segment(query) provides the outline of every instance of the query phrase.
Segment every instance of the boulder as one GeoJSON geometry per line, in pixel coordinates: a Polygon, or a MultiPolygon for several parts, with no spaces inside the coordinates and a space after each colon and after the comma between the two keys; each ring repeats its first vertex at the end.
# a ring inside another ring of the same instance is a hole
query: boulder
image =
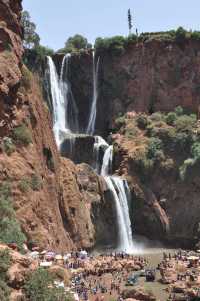
{"type": "Polygon", "coordinates": [[[57,279],[55,280],[63,281],[65,285],[65,286],[69,286],[70,284],[71,275],[70,271],[60,266],[56,265],[51,267],[47,270],[57,279]]]}
{"type": "Polygon", "coordinates": [[[122,295],[124,299],[133,299],[145,301],[156,301],[156,297],[152,294],[146,291],[141,287],[135,287],[130,290],[126,289],[122,292],[122,295]]]}

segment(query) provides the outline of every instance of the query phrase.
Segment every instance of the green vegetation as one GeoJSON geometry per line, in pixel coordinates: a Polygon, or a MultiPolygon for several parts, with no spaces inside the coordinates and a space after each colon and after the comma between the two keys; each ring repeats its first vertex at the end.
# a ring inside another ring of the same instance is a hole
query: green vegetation
{"type": "Polygon", "coordinates": [[[40,38],[38,34],[36,32],[36,27],[35,23],[32,22],[31,19],[30,15],[28,11],[24,11],[22,12],[21,23],[23,28],[24,34],[24,47],[27,48],[32,48],[38,46],[40,42],[40,38]]]}
{"type": "Polygon", "coordinates": [[[176,120],[177,120],[177,116],[175,112],[169,112],[166,117],[166,123],[169,125],[173,126],[174,125],[176,120]]]}
{"type": "Polygon", "coordinates": [[[10,266],[11,262],[11,258],[9,254],[8,250],[4,250],[0,251],[0,300],[3,301],[7,301],[11,300],[9,298],[11,290],[10,289],[7,285],[6,280],[7,282],[7,272],[10,266]]]}
{"type": "Polygon", "coordinates": [[[4,243],[10,243],[15,242],[21,250],[24,240],[25,242],[25,237],[21,230],[20,225],[16,219],[15,214],[12,203],[12,199],[11,184],[8,182],[2,182],[0,186],[0,241],[4,243]]]}
{"type": "Polygon", "coordinates": [[[18,186],[21,191],[22,192],[24,193],[28,192],[31,186],[30,184],[30,180],[28,178],[24,178],[21,180],[20,181],[18,186]]]}
{"type": "Polygon", "coordinates": [[[36,25],[35,23],[31,21],[31,17],[28,11],[23,11],[22,13],[21,24],[23,28],[24,35],[23,42],[25,50],[24,53],[23,60],[25,65],[31,70],[40,70],[41,66],[44,61],[46,56],[49,55],[53,55],[54,51],[48,47],[47,47],[40,45],[40,38],[36,31],[36,25]]]}
{"type": "MultiPolygon", "coordinates": [[[[141,33],[139,36],[134,34],[130,34],[128,37],[120,36],[116,36],[109,38],[104,38],[98,37],[96,40],[95,44],[95,48],[99,51],[110,51],[115,54],[116,53],[121,53],[131,44],[135,44],[138,42],[145,42],[149,40],[169,41],[174,41],[180,44],[189,39],[199,41],[200,39],[200,31],[186,31],[184,28],[180,27],[176,29],[178,30],[172,30],[164,32],[149,32],[141,33]]],[[[129,17],[128,18],[129,31],[132,27],[132,18],[131,20],[131,24],[129,24],[129,17]]]]}
{"type": "Polygon", "coordinates": [[[99,51],[109,51],[113,53],[114,54],[122,54],[128,45],[137,41],[137,36],[133,34],[132,34],[127,37],[119,36],[115,36],[111,38],[97,38],[95,42],[95,48],[99,51]]]}
{"type": "Polygon", "coordinates": [[[183,181],[190,180],[191,173],[196,174],[197,170],[200,165],[200,142],[199,127],[197,122],[197,118],[195,114],[185,114],[182,107],[178,106],[173,112],[166,113],[166,114],[158,112],[151,115],[144,114],[140,114],[131,118],[127,118],[121,115],[120,120],[123,120],[119,132],[128,139],[133,140],[133,149],[135,149],[132,157],[135,167],[142,181],[146,181],[149,180],[152,173],[172,172],[178,179],[183,181]]]}
{"type": "Polygon", "coordinates": [[[145,130],[148,124],[149,126],[149,121],[148,117],[144,114],[140,114],[137,118],[136,121],[139,128],[144,130],[144,128],[145,130]]]}
{"type": "Polygon", "coordinates": [[[85,50],[93,48],[91,47],[93,46],[89,43],[88,42],[87,38],[86,38],[79,34],[77,34],[73,36],[68,38],[63,49],[58,50],[58,52],[63,53],[80,52],[81,50],[85,50]]]}
{"type": "Polygon", "coordinates": [[[42,187],[42,181],[40,177],[36,174],[33,174],[31,178],[27,178],[25,177],[22,179],[20,181],[18,185],[18,186],[21,191],[21,192],[25,193],[29,191],[31,188],[34,191],[40,191],[42,187]]]}
{"type": "Polygon", "coordinates": [[[18,126],[17,127],[13,129],[13,133],[12,134],[14,142],[19,145],[23,145],[28,146],[32,141],[32,139],[30,131],[27,126],[23,123],[22,125],[18,126]]]}
{"type": "Polygon", "coordinates": [[[39,268],[39,269],[29,275],[29,277],[26,282],[24,288],[25,293],[27,300],[42,301],[69,301],[73,299],[68,296],[66,296],[66,294],[62,288],[55,288],[54,285],[54,279],[52,275],[46,270],[39,268]]]}
{"type": "Polygon", "coordinates": [[[4,137],[2,144],[2,148],[5,153],[9,156],[14,152],[16,148],[15,147],[14,142],[13,144],[12,138],[8,137],[4,137]]]}
{"type": "Polygon", "coordinates": [[[31,188],[35,191],[39,191],[42,187],[42,181],[40,177],[36,174],[34,174],[33,176],[32,174],[31,181],[31,188]]]}

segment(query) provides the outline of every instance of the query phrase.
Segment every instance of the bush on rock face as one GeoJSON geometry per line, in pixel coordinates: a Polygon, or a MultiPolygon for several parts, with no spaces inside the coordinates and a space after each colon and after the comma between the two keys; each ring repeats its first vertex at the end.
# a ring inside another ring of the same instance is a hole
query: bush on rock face
{"type": "Polygon", "coordinates": [[[137,117],[136,121],[139,128],[143,130],[146,129],[147,125],[149,124],[149,120],[147,116],[148,115],[142,114],[141,114],[137,117]]]}
{"type": "Polygon", "coordinates": [[[175,112],[171,112],[167,114],[166,119],[166,123],[169,125],[174,125],[177,118],[177,116],[175,112]]]}
{"type": "Polygon", "coordinates": [[[0,251],[0,300],[3,301],[9,301],[10,299],[10,293],[11,291],[9,287],[8,287],[6,282],[7,278],[7,272],[10,266],[11,262],[11,258],[9,254],[8,250],[4,250],[0,251]]]}
{"type": "Polygon", "coordinates": [[[16,144],[23,145],[27,146],[28,145],[32,142],[31,134],[28,128],[25,124],[23,124],[13,129],[13,138],[16,144]]]}
{"type": "Polygon", "coordinates": [[[2,148],[5,153],[9,156],[15,151],[15,145],[13,143],[12,138],[6,137],[3,139],[2,146],[2,148]]]}
{"type": "Polygon", "coordinates": [[[71,301],[69,296],[66,296],[66,294],[62,288],[55,288],[54,283],[54,279],[50,273],[46,270],[40,268],[31,274],[30,274],[25,284],[24,289],[27,300],[42,301],[71,301]]]}
{"type": "Polygon", "coordinates": [[[4,243],[16,243],[21,250],[23,244],[26,239],[23,233],[22,233],[20,225],[15,216],[15,212],[12,205],[11,192],[11,188],[9,183],[5,182],[0,185],[0,241],[4,243]]]}

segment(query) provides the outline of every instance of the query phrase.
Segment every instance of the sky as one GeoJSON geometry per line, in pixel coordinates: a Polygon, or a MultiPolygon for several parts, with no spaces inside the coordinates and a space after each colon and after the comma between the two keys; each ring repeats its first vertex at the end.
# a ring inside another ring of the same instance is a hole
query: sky
{"type": "Polygon", "coordinates": [[[160,31],[174,29],[181,26],[187,29],[200,30],[200,0],[109,0],[23,0],[23,6],[25,10],[28,10],[32,17],[32,21],[36,23],[37,27],[37,31],[41,38],[41,45],[48,46],[56,50],[62,48],[67,38],[78,33],[86,37],[89,42],[93,43],[97,37],[108,37],[116,35],[128,35],[128,31],[127,12],[129,7],[132,10],[134,27],[138,29],[139,33],[143,32],[160,31]]]}

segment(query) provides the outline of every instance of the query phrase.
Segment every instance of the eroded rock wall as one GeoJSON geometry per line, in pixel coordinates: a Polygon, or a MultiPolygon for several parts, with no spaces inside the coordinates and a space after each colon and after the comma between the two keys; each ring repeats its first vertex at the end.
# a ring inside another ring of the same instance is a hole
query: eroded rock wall
{"type": "Polygon", "coordinates": [[[21,1],[8,1],[0,0],[0,145],[0,183],[7,183],[11,184],[13,204],[16,211],[16,215],[20,222],[28,241],[33,241],[43,247],[61,251],[74,249],[78,247],[93,248],[102,233],[110,223],[103,224],[100,230],[96,225],[96,220],[103,216],[101,220],[105,222],[104,209],[107,210],[107,205],[104,198],[104,182],[86,165],[77,167],[69,160],[61,158],[57,149],[52,129],[52,118],[43,98],[40,79],[37,75],[33,75],[22,63],[23,48],[22,43],[22,33],[20,25],[21,1]],[[12,151],[8,152],[4,145],[5,139],[12,143],[12,151]],[[23,130],[18,133],[18,142],[14,137],[15,130],[22,126],[23,130]],[[24,142],[24,132],[28,137],[28,142],[24,142]]]}

